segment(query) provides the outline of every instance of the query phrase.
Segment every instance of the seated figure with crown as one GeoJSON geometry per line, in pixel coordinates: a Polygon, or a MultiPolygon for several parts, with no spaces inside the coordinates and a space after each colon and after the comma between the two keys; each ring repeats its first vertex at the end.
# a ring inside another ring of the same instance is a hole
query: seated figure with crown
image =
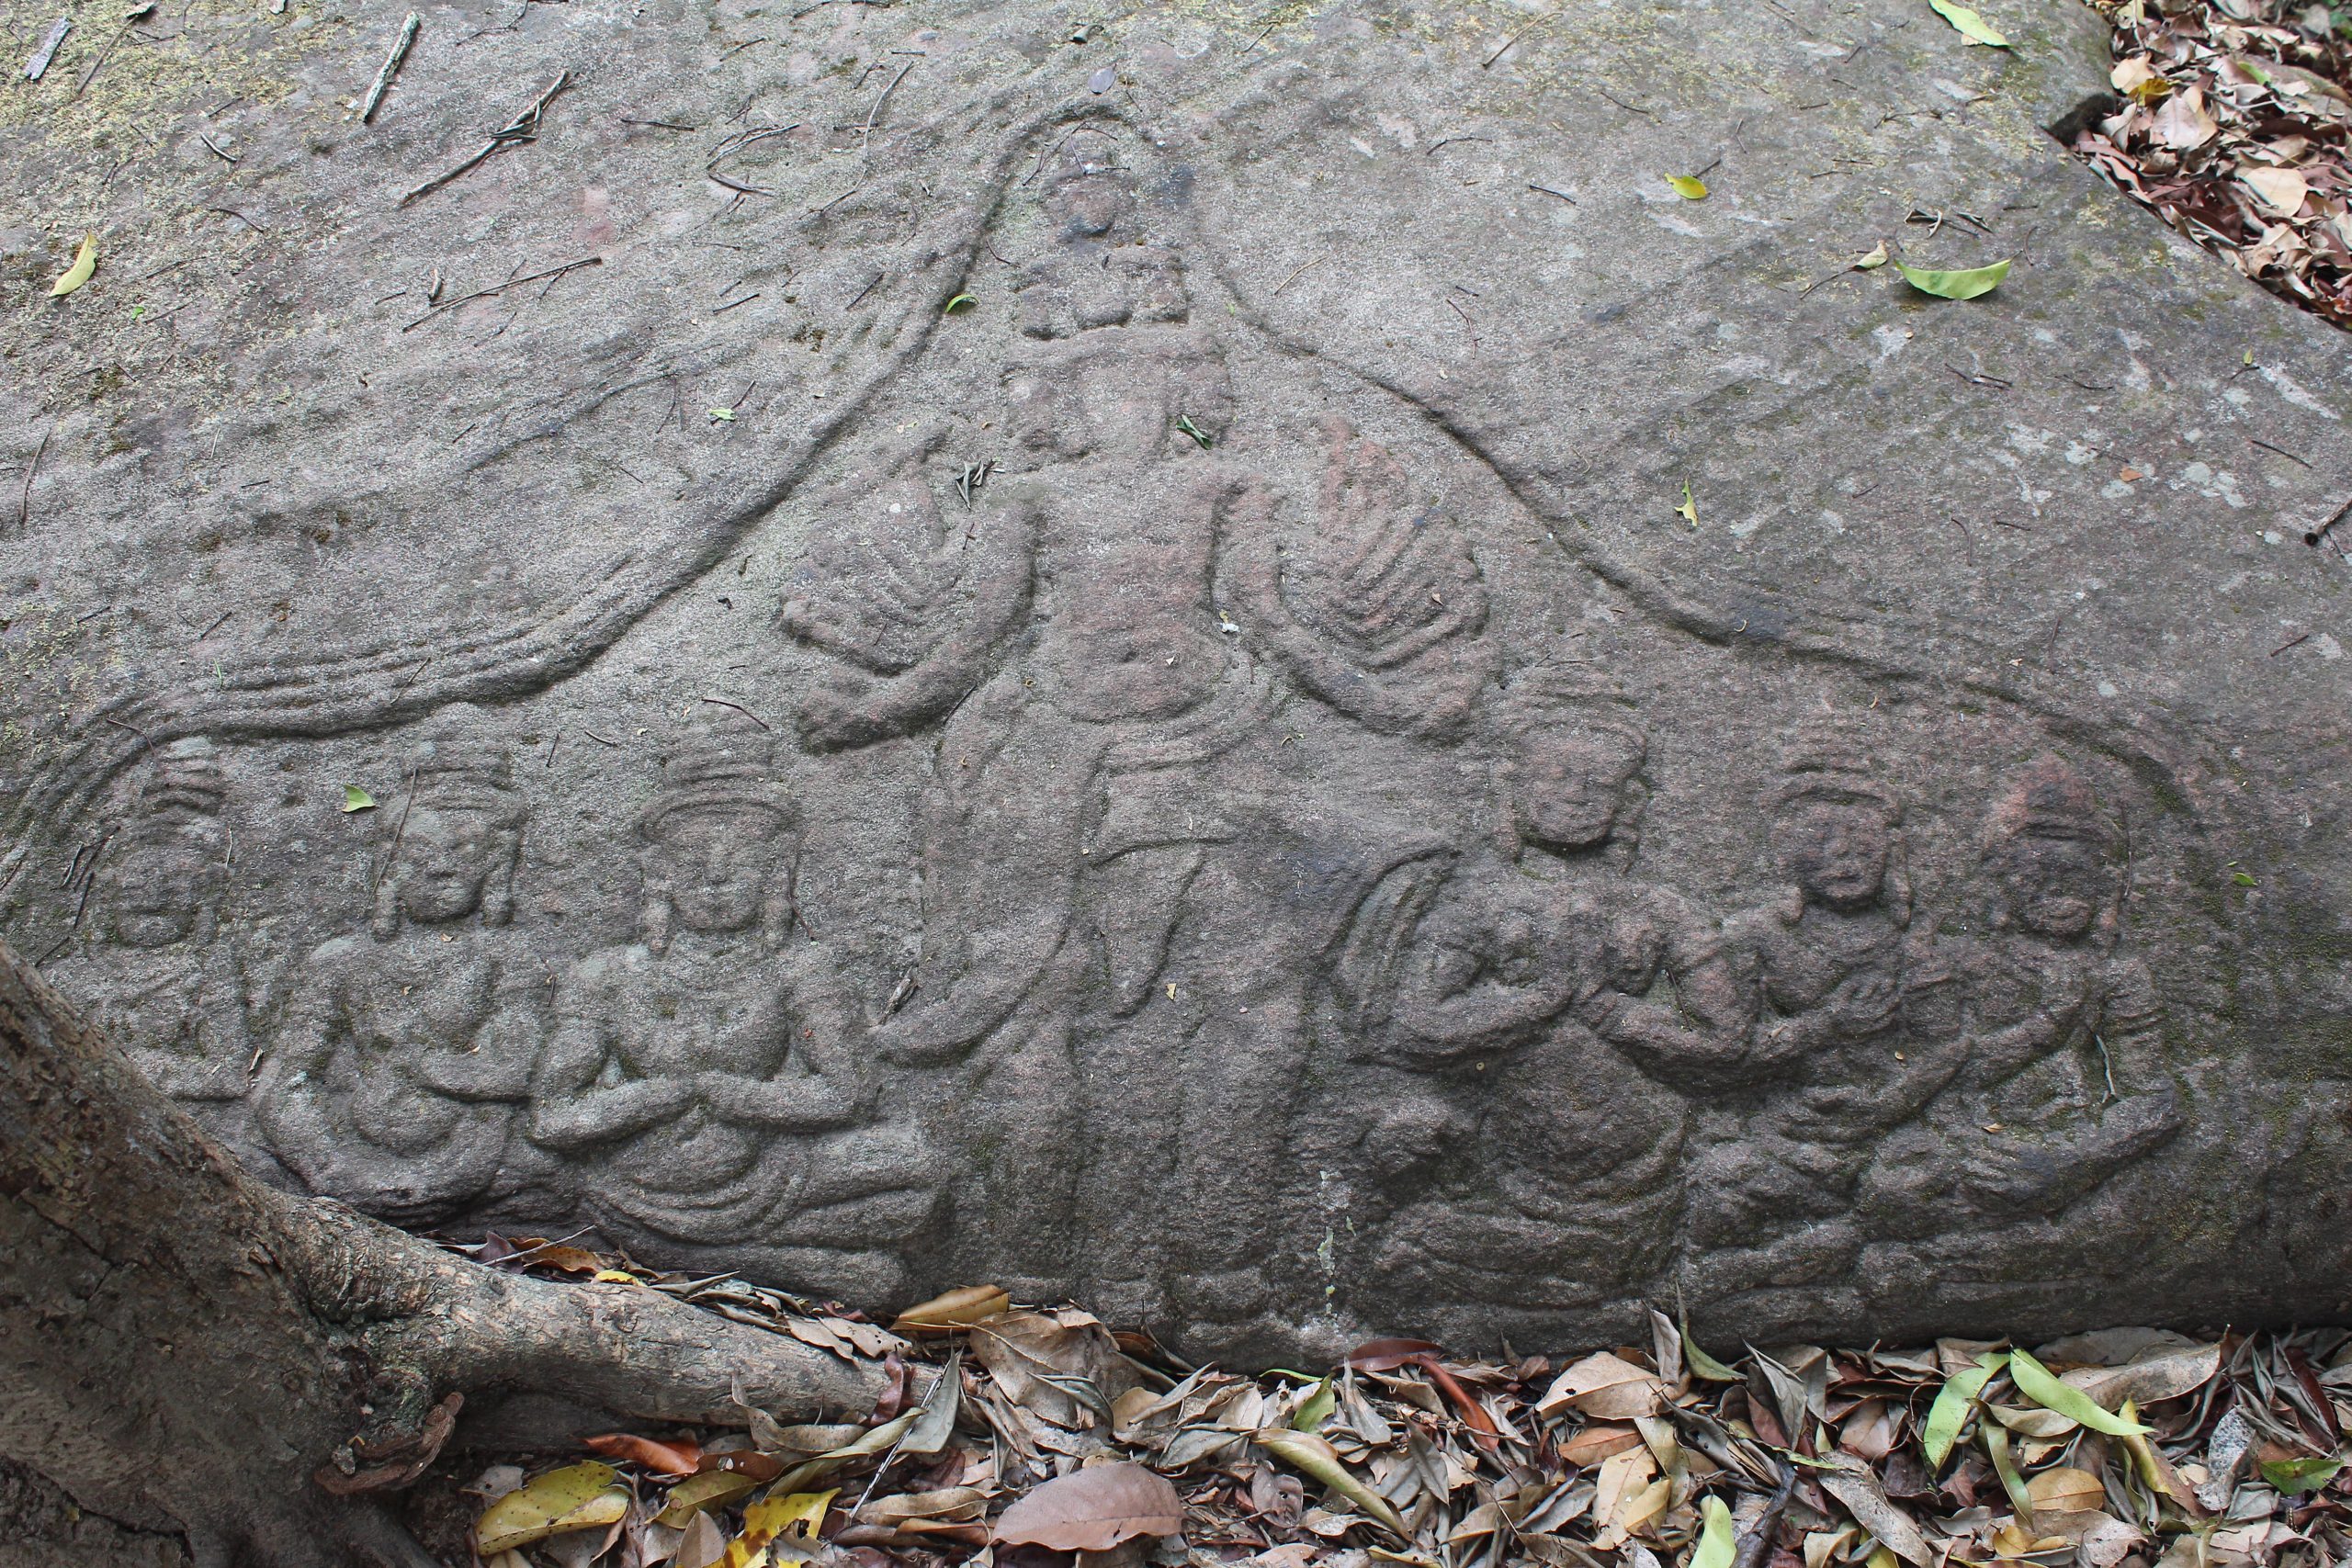
{"type": "Polygon", "coordinates": [[[814,942],[794,939],[795,810],[772,782],[773,747],[761,734],[720,726],[689,738],[667,755],[662,786],[637,823],[644,891],[639,941],[594,953],[575,966],[560,989],[557,1023],[533,1077],[532,1138],[574,1157],[586,1213],[608,1235],[649,1261],[674,1267],[742,1269],[795,1288],[872,1302],[896,1293],[901,1270],[894,1247],[927,1223],[937,1198],[928,1151],[912,1126],[873,1119],[874,1089],[852,1049],[865,1032],[834,979],[836,965],[814,942]]]}

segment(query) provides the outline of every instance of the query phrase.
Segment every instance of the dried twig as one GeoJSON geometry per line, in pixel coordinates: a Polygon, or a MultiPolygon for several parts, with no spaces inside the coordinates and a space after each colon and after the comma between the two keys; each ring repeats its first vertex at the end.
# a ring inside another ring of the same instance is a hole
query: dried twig
{"type": "Polygon", "coordinates": [[[553,268],[510,279],[500,284],[469,293],[435,306],[401,329],[405,332],[472,300],[498,294],[517,286],[543,279],[555,279],[578,269],[601,265],[604,258],[599,254],[576,260],[553,268]]]}
{"type": "Polygon", "coordinates": [[[482,147],[454,167],[403,193],[398,204],[402,207],[455,181],[495,153],[509,147],[534,141],[543,114],[551,100],[571,84],[571,72],[561,72],[527,108],[504,126],[493,130],[482,147]]]}
{"type": "Polygon", "coordinates": [[[405,60],[420,31],[422,18],[413,10],[407,15],[399,33],[365,100],[360,118],[363,124],[370,123],[405,60]]]}

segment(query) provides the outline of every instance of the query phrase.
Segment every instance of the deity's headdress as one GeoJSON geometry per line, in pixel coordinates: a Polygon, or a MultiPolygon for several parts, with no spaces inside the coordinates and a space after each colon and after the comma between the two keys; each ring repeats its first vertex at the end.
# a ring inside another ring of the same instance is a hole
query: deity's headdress
{"type": "Polygon", "coordinates": [[[377,882],[372,930],[387,941],[400,929],[398,843],[408,814],[419,807],[446,814],[477,813],[488,822],[495,837],[499,858],[482,889],[481,917],[486,926],[508,924],[514,913],[514,881],[527,805],[514,783],[507,749],[481,733],[488,717],[471,704],[458,704],[438,710],[408,756],[404,771],[407,792],[402,809],[390,817],[395,841],[386,851],[389,860],[377,882]]]}
{"type": "Polygon", "coordinates": [[[139,789],[129,818],[114,837],[108,858],[119,869],[135,854],[183,856],[192,864],[209,869],[211,891],[200,904],[193,934],[199,941],[209,940],[216,928],[220,865],[228,852],[228,833],[220,818],[229,791],[214,743],[205,737],[187,737],[164,746],[139,789]]]}
{"type": "Polygon", "coordinates": [[[1800,721],[1782,744],[1779,763],[1780,780],[1774,791],[1774,805],[1784,807],[1804,799],[1872,805],[1891,824],[1901,821],[1905,804],[1900,790],[1878,770],[1864,721],[1851,714],[1813,716],[1800,721]]]}
{"type": "MultiPolygon", "coordinates": [[[[746,852],[767,856],[766,846],[796,823],[797,814],[774,781],[775,742],[754,721],[730,714],[698,725],[677,738],[663,753],[662,780],[654,797],[639,817],[636,829],[645,844],[645,902],[641,917],[643,942],[656,953],[667,951],[674,920],[673,891],[664,877],[659,850],[668,830],[681,818],[701,814],[717,814],[742,823],[748,837],[746,852]]],[[[762,940],[772,948],[782,944],[793,920],[793,868],[789,855],[767,869],[761,923],[762,940]]]]}
{"type": "Polygon", "coordinates": [[[1566,729],[1603,730],[1625,739],[1645,758],[1648,741],[1646,728],[1640,722],[1634,698],[1600,667],[1588,663],[1535,666],[1517,673],[1496,697],[1492,718],[1501,734],[1513,739],[1566,729]]]}

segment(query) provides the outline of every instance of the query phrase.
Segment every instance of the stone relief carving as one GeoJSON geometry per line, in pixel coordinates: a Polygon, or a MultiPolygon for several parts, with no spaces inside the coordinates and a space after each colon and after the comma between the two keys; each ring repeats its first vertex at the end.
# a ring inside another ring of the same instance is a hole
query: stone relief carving
{"type": "Polygon", "coordinates": [[[374,873],[372,914],[365,930],[324,942],[299,961],[255,1100],[272,1149],[311,1189],[345,1197],[362,1209],[407,1223],[436,1221],[521,1190],[536,1172],[526,1145],[511,1135],[546,1025],[550,976],[547,964],[509,930],[525,810],[504,747],[484,741],[478,715],[456,710],[408,757],[406,793],[390,817],[390,839],[374,873]]]}
{"type": "Polygon", "coordinates": [[[85,866],[96,917],[71,951],[49,971],[54,982],[82,1003],[159,1088],[177,1099],[214,1136],[250,1145],[254,1133],[246,1105],[247,1076],[254,1052],[247,1014],[246,983],[234,944],[222,937],[220,915],[233,847],[225,817],[229,786],[211,742],[192,739],[173,743],[154,761],[141,787],[130,819],[95,852],[95,864],[85,866]]]}
{"type": "Polygon", "coordinates": [[[1628,701],[1580,668],[1529,671],[1502,693],[1492,716],[1501,794],[1499,843],[1461,853],[1438,875],[1420,863],[1400,874],[1415,879],[1366,974],[1348,976],[1363,1058],[1415,1077],[1380,1090],[1390,1103],[1365,1132],[1361,1161],[1374,1181],[1402,1194],[1377,1258],[1399,1296],[1585,1306],[1634,1291],[1671,1267],[1681,1213],[1690,1097],[1718,1090],[1747,1053],[1747,1007],[1713,921],[1670,890],[1634,877],[1649,739],[1628,701]]]}
{"type": "Polygon", "coordinates": [[[1783,747],[1771,807],[1770,847],[1785,891],[1726,922],[1727,936],[1751,976],[1758,1013],[1748,1065],[1762,1075],[1761,1100],[1702,1154],[1693,1183],[1691,1242],[1707,1250],[1703,1274],[1715,1291],[1841,1280],[1860,1245],[1850,1216],[1856,1188],[1879,1140],[1911,1119],[1948,1083],[1965,1057],[1956,954],[1938,934],[1936,917],[1915,911],[1904,831],[1905,801],[1860,723],[1816,719],[1803,726],[1783,747]]]}
{"type": "MultiPolygon", "coordinates": [[[[815,492],[764,669],[793,716],[705,724],[669,744],[650,801],[628,817],[637,899],[612,827],[566,827],[594,907],[571,929],[514,915],[525,808],[521,714],[444,706],[379,816],[367,926],[294,956],[252,1102],[266,1144],[310,1187],[411,1223],[498,1211],[575,1216],[659,1263],[766,1275],[866,1302],[981,1276],[1045,1297],[1083,1282],[1107,1309],[1208,1330],[1435,1309],[1555,1320],[1683,1288],[1695,1299],[1849,1288],[1857,1271],[2008,1267],[1983,1238],[2074,1225],[2187,1124],[2165,1069],[2164,1004],[2125,935],[2131,840],[2086,768],[2046,752],[1921,826],[1922,766],[1860,710],[1696,742],[1672,685],[1634,658],[1528,659],[1493,552],[1502,490],[1449,489],[1363,411],[1252,432],[1243,356],[1125,165],[1088,135],[1044,177],[1039,253],[1013,269],[1014,312],[967,410],[918,410],[815,492]],[[795,877],[815,835],[888,848],[920,886],[920,913],[868,945],[912,967],[860,966],[808,918],[795,877]],[[1770,866],[1742,878],[1678,851],[1713,817],[1754,824],[1770,866]],[[910,781],[905,821],[839,784],[854,768],[910,781]],[[1967,841],[1916,886],[1914,834],[1967,841]]],[[[100,859],[101,916],[60,983],[206,1021],[202,1037],[141,1045],[153,1071],[238,1141],[248,1040],[230,944],[207,939],[226,850],[220,761],[187,742],[160,759],[135,820],[100,859]]],[[[1823,706],[1827,685],[1770,695],[1781,714],[1823,706]]],[[[567,807],[564,773],[531,791],[567,807]]]]}
{"type": "Polygon", "coordinates": [[[1959,1257],[1939,1260],[1948,1271],[2007,1259],[1963,1256],[1990,1245],[2009,1258],[2048,1238],[2045,1223],[2092,1194],[2120,1170],[2172,1139],[2183,1122],[2175,1090],[2160,1077],[2162,1007],[2146,964],[2120,950],[2120,909],[2127,867],[2121,833],[2102,813],[2081,774],[2048,752],[2019,771],[1988,812],[1982,834],[1982,859],[1996,890],[1987,936],[1971,945],[1961,964],[1969,1005],[1968,1056],[1925,1117],[1886,1138],[1865,1179],[1860,1203],[1888,1234],[1919,1242],[1951,1234],[1957,1218],[1969,1233],[1959,1257]]]}
{"type": "Polygon", "coordinates": [[[796,935],[793,894],[794,807],[774,786],[771,745],[747,725],[688,739],[666,756],[660,793],[637,821],[644,895],[640,941],[585,957],[567,976],[557,1001],[558,1021],[531,1080],[533,1138],[573,1156],[586,1213],[625,1245],[652,1238],[666,1257],[754,1258],[775,1276],[866,1299],[888,1296],[900,1285],[893,1247],[926,1221],[936,1199],[931,1157],[914,1129],[874,1116],[875,1080],[855,1056],[860,1031],[826,952],[796,935]]]}

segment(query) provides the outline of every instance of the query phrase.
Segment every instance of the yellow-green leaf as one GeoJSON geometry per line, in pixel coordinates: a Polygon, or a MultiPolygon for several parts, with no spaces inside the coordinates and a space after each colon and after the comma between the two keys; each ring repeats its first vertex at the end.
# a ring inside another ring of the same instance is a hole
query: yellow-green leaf
{"type": "Polygon", "coordinates": [[[1949,1378],[1931,1404],[1922,1441],[1931,1471],[1940,1470],[1964,1424],[1970,1409],[1985,1384],[2007,1359],[2002,1353],[1984,1355],[1976,1364],[1949,1378]]]}
{"type": "Polygon", "coordinates": [[[354,813],[376,808],[377,803],[367,790],[357,785],[346,784],[344,788],[344,801],[340,809],[346,814],[354,813]]]}
{"type": "Polygon", "coordinates": [[[943,314],[955,315],[976,309],[978,301],[975,297],[966,293],[959,293],[948,300],[943,307],[943,314]]]}
{"type": "Polygon", "coordinates": [[[1390,1505],[1362,1480],[1350,1472],[1329,1443],[1317,1435],[1283,1428],[1262,1428],[1251,1433],[1252,1440],[1272,1456],[1307,1474],[1344,1497],[1351,1506],[1400,1539],[1410,1539],[1410,1533],[1390,1505]]]}
{"type": "Polygon", "coordinates": [[[1736,1553],[1736,1540],[1733,1519],[1728,1508],[1721,1498],[1711,1495],[1704,1498],[1702,1505],[1702,1529],[1688,1568],[1730,1568],[1736,1553]]]}
{"type": "Polygon", "coordinates": [[[1929,295],[1954,300],[1971,299],[1990,292],[2006,278],[2011,265],[2010,259],[2004,259],[1986,266],[1970,269],[1939,270],[1917,268],[1897,262],[1896,266],[1912,287],[1929,295]]]}
{"type": "Polygon", "coordinates": [[[51,298],[68,295],[82,288],[94,275],[96,260],[96,245],[94,232],[85,232],[72,265],[54,283],[50,292],[51,298]]]}
{"type": "Polygon", "coordinates": [[[1731,1368],[1714,1358],[1699,1346],[1689,1331],[1687,1324],[1679,1327],[1682,1350],[1686,1366],[1694,1376],[1712,1382],[1739,1382],[1741,1376],[1731,1368]]]}
{"type": "Polygon", "coordinates": [[[1886,242],[1882,240],[1868,253],[1851,264],[1853,270],[1861,271],[1874,270],[1886,265],[1891,258],[1886,242]]]}
{"type": "Polygon", "coordinates": [[[2136,1436],[2147,1434],[2152,1428],[2107,1411],[2082,1391],[2060,1381],[2026,1351],[2019,1349],[2010,1354],[2008,1373],[2021,1393],[2044,1408],[2071,1418],[2088,1428],[2113,1436],[2136,1436]]]}
{"type": "Polygon", "coordinates": [[[2343,1467],[2341,1461],[2326,1457],[2306,1457],[2276,1461],[2261,1461],[2259,1468],[2265,1479],[2280,1494],[2296,1495],[2317,1491],[2325,1486],[2343,1467]]]}
{"type": "Polygon", "coordinates": [[[707,1508],[731,1501],[755,1489],[758,1483],[743,1472],[722,1471],[706,1471],[685,1478],[671,1489],[656,1521],[666,1526],[682,1529],[693,1517],[707,1508]]]}
{"type": "Polygon", "coordinates": [[[590,1461],[546,1472],[493,1502],[481,1517],[476,1530],[479,1551],[485,1557],[573,1529],[610,1524],[625,1516],[630,1497],[626,1488],[614,1485],[616,1472],[611,1465],[590,1461]]]}
{"type": "Polygon", "coordinates": [[[1694,528],[1699,524],[1695,502],[1690,481],[1686,479],[1682,485],[1682,502],[1672,510],[1694,528]]]}
{"type": "Polygon", "coordinates": [[[2033,1522],[2032,1497],[2012,1457],[2006,1427],[1988,1422],[1980,1428],[1980,1433],[1996,1472],[2009,1499],[2020,1526],[2031,1529],[2033,1522]]]}
{"type": "Polygon", "coordinates": [[[1998,48],[2009,48],[2008,40],[1988,24],[1975,10],[1950,0],[1929,0],[1931,7],[1970,43],[1998,48]]]}
{"type": "Polygon", "coordinates": [[[1709,193],[1707,186],[1700,177],[1689,175],[1668,175],[1667,179],[1671,187],[1685,199],[1696,201],[1705,199],[1709,193]]]}
{"type": "Polygon", "coordinates": [[[1290,1423],[1293,1429],[1305,1432],[1316,1432],[1336,1408],[1336,1396],[1330,1378],[1327,1376],[1319,1383],[1312,1393],[1301,1404],[1290,1423]]]}

